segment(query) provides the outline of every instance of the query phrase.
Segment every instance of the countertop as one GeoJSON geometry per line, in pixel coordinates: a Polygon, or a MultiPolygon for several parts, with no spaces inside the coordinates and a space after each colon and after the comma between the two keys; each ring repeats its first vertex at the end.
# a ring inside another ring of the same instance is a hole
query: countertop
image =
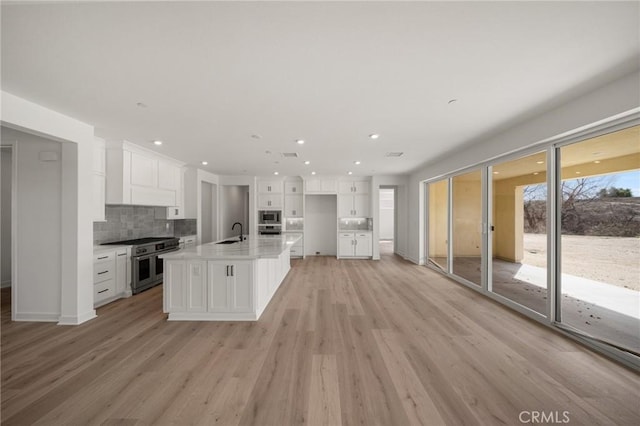
{"type": "MultiPolygon", "coordinates": [[[[178,251],[158,256],[166,260],[206,259],[211,260],[238,259],[278,258],[286,249],[290,247],[302,237],[298,234],[264,235],[250,234],[245,241],[232,244],[223,244],[209,243],[185,248],[178,251]]],[[[237,240],[236,236],[227,240],[237,240]]]]}
{"type": "Polygon", "coordinates": [[[109,251],[112,251],[124,248],[129,248],[133,246],[129,245],[94,245],[93,248],[93,253],[96,254],[109,251]]]}

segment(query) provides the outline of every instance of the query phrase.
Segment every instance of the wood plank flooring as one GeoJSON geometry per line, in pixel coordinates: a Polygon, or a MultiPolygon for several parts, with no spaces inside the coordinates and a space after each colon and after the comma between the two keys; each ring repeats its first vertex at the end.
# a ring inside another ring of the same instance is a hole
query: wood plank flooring
{"type": "Polygon", "coordinates": [[[293,261],[292,269],[259,322],[168,322],[161,309],[162,286],[98,309],[98,318],[76,327],[41,323],[11,323],[10,318],[10,292],[2,291],[1,372],[1,417],[3,425],[142,425],[161,424],[240,425],[469,425],[518,424],[531,418],[529,412],[568,413],[570,424],[602,424],[633,425],[640,424],[640,376],[631,371],[530,320],[426,268],[417,266],[392,255],[384,255],[380,261],[350,261],[321,256],[293,261]]]}

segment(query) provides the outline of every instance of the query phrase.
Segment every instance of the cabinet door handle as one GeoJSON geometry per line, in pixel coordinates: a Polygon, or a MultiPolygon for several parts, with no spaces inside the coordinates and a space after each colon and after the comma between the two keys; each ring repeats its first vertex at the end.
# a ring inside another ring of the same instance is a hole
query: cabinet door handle
{"type": "Polygon", "coordinates": [[[231,276],[234,276],[234,265],[231,265],[231,276]]]}
{"type": "Polygon", "coordinates": [[[108,258],[108,256],[102,256],[104,257],[99,257],[96,259],[100,260],[108,258]]]}
{"type": "Polygon", "coordinates": [[[110,289],[105,289],[101,291],[98,291],[98,294],[100,294],[108,291],[110,289]]]}
{"type": "Polygon", "coordinates": [[[226,275],[228,278],[229,274],[229,265],[226,265],[226,275]]]}
{"type": "Polygon", "coordinates": [[[118,254],[118,256],[125,256],[128,254],[126,253],[120,253],[122,254],[118,254]]]}
{"type": "Polygon", "coordinates": [[[98,272],[97,276],[98,275],[101,275],[109,272],[107,269],[106,271],[98,272]]]}

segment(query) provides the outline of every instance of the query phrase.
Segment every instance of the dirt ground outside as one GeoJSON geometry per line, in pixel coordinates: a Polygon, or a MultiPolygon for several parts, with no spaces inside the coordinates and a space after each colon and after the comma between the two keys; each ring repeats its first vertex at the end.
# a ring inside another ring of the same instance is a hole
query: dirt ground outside
{"type": "MultiPolygon", "coordinates": [[[[634,290],[640,292],[640,238],[587,236],[563,235],[561,240],[562,248],[562,273],[568,274],[634,290]]],[[[547,243],[545,234],[529,234],[525,233],[523,242],[524,252],[522,263],[543,268],[547,266],[547,243]]]]}

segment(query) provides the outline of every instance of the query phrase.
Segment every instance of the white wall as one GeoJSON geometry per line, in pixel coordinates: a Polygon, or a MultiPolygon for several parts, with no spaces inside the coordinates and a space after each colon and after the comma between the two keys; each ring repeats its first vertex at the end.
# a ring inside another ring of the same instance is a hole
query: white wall
{"type": "Polygon", "coordinates": [[[337,256],[337,195],[306,195],[305,200],[304,237],[305,255],[316,255],[316,251],[321,255],[337,256]]]}
{"type": "Polygon", "coordinates": [[[17,194],[17,256],[16,275],[20,283],[12,296],[15,300],[15,319],[57,321],[61,312],[61,279],[62,275],[61,248],[62,241],[61,237],[62,163],[62,144],[32,135],[20,133],[16,144],[17,194]],[[38,156],[44,152],[55,153],[57,161],[41,161],[38,156]]]}
{"type": "MultiPolygon", "coordinates": [[[[96,316],[93,307],[93,249],[92,182],[92,166],[94,135],[94,130],[92,126],[8,93],[1,92],[0,124],[7,130],[11,129],[60,143],[60,210],[54,214],[59,214],[60,220],[56,223],[51,223],[51,229],[60,235],[60,243],[55,250],[59,255],[59,284],[55,297],[59,302],[57,322],[61,324],[79,324],[96,316]]],[[[12,298],[12,319],[34,320],[43,319],[53,320],[48,310],[33,313],[34,317],[27,317],[25,312],[19,312],[17,308],[18,298],[12,298]]],[[[15,250],[14,255],[18,262],[35,263],[32,254],[15,250]]],[[[29,223],[18,214],[13,219],[14,238],[18,227],[25,225],[37,226],[37,223],[29,223]]],[[[14,294],[19,294],[23,282],[21,276],[17,273],[12,276],[12,288],[14,294]]],[[[32,297],[35,301],[28,306],[38,306],[39,295],[22,292],[23,301],[32,297]]],[[[29,234],[35,238],[26,245],[35,247],[41,240],[40,236],[29,234]]],[[[34,188],[45,200],[48,196],[42,188],[34,188]]],[[[18,174],[20,162],[15,164],[18,174]]],[[[43,275],[48,271],[40,271],[43,275]]],[[[51,273],[58,273],[57,269],[51,273]]]]}
{"type": "MultiPolygon", "coordinates": [[[[554,138],[585,130],[591,126],[609,118],[627,113],[640,107],[640,73],[636,72],[577,98],[572,101],[494,136],[470,146],[466,149],[451,155],[435,159],[412,174],[409,181],[409,202],[408,227],[409,233],[408,258],[415,263],[424,263],[424,241],[420,236],[425,235],[424,224],[424,197],[421,182],[495,158],[507,153],[547,141],[554,138]]],[[[429,141],[435,144],[439,141],[429,141]]]]}
{"type": "Polygon", "coordinates": [[[1,260],[0,267],[1,287],[7,287],[11,285],[11,223],[12,195],[11,191],[12,173],[12,152],[11,148],[3,148],[0,153],[1,154],[0,175],[1,195],[0,212],[1,216],[0,223],[0,241],[1,245],[0,248],[1,260]]]}
{"type": "Polygon", "coordinates": [[[232,227],[235,222],[240,222],[243,226],[243,233],[247,234],[248,228],[248,213],[246,203],[249,193],[249,186],[231,185],[223,185],[222,190],[220,204],[221,223],[222,229],[221,239],[225,239],[231,237],[239,235],[240,230],[238,226],[234,231],[232,227]]]}
{"type": "Polygon", "coordinates": [[[385,188],[380,190],[379,195],[380,206],[379,211],[379,240],[393,240],[394,238],[395,213],[394,202],[394,188],[385,188]],[[383,203],[383,197],[385,201],[383,203]]]}

